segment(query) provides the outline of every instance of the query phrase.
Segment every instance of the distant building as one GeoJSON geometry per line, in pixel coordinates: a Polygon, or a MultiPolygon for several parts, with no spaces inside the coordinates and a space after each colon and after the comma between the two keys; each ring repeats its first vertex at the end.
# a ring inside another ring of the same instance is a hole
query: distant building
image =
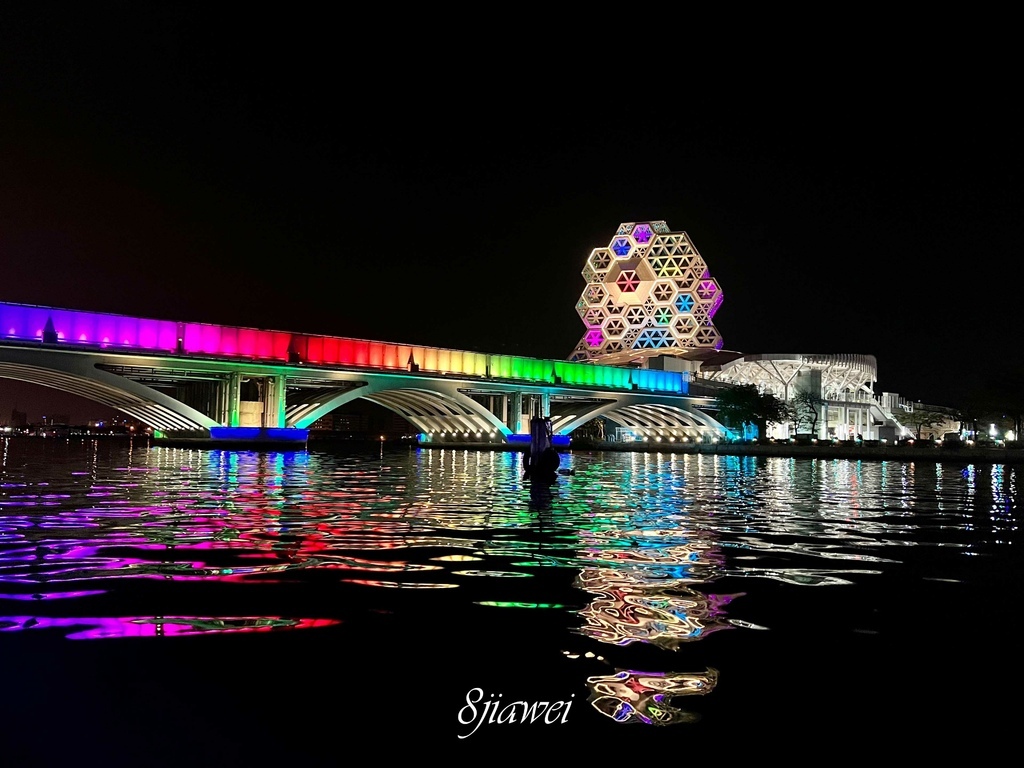
{"type": "Polygon", "coordinates": [[[317,419],[310,427],[312,433],[330,434],[356,439],[377,439],[383,437],[387,439],[396,439],[404,435],[413,434],[418,430],[402,417],[376,404],[365,401],[357,400],[317,419]]]}
{"type": "Polygon", "coordinates": [[[319,418],[311,424],[309,428],[313,431],[334,431],[334,415],[329,413],[319,418]]]}
{"type": "Polygon", "coordinates": [[[28,427],[27,413],[14,409],[11,414],[10,427],[28,427]]]}
{"type": "MultiPolygon", "coordinates": [[[[664,221],[622,222],[610,240],[588,253],[582,272],[586,285],[575,307],[586,329],[569,360],[677,371],[689,376],[691,392],[714,397],[716,386],[752,385],[790,404],[804,394],[813,398],[815,415],[810,424],[768,424],[769,438],[789,438],[791,430],[813,429],[817,438],[848,439],[895,439],[910,433],[898,417],[908,412],[905,402],[895,393],[874,394],[878,366],[873,356],[854,354],[750,354],[726,350],[713,318],[723,303],[723,290],[685,231],[671,231],[664,221]]],[[[606,418],[616,422],[616,431],[648,435],[675,434],[662,413],[631,422],[610,413],[606,418]]],[[[933,428],[938,434],[960,427],[951,411],[947,420],[933,428]]]]}

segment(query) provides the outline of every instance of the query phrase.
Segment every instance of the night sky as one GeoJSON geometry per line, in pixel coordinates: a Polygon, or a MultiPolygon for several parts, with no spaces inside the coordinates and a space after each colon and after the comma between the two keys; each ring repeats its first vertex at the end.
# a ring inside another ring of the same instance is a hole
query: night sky
{"type": "MultiPolygon", "coordinates": [[[[410,20],[355,24],[308,16],[211,15],[206,7],[168,4],[150,8],[100,3],[88,7],[5,10],[0,35],[0,300],[553,358],[567,358],[585,330],[574,307],[585,285],[580,272],[592,248],[607,246],[621,222],[661,220],[689,235],[725,294],[715,320],[726,349],[749,353],[851,353],[877,357],[877,393],[888,391],[928,403],[955,405],[1021,389],[1019,225],[1022,207],[1019,126],[1009,73],[995,52],[949,60],[938,47],[878,65],[820,46],[811,55],[766,58],[748,48],[740,70],[732,48],[642,54],[635,39],[620,51],[580,32],[560,39],[539,28],[526,45],[490,35],[457,36],[410,20]]],[[[16,404],[33,418],[56,408],[82,419],[106,410],[49,391],[0,379],[0,422],[16,404]]]]}

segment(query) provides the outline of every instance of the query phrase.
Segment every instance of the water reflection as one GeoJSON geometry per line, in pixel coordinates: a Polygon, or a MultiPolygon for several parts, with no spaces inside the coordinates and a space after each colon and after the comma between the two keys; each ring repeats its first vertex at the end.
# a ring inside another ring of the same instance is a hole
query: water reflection
{"type": "Polygon", "coordinates": [[[195,635],[231,632],[262,632],[332,626],[340,622],[329,619],[289,619],[278,617],[173,617],[169,616],[149,617],[54,618],[30,616],[0,616],[0,632],[13,631],[59,629],[64,630],[73,629],[65,635],[69,639],[98,639],[136,637],[155,637],[195,635]]]}
{"type": "Polygon", "coordinates": [[[706,655],[718,649],[716,637],[766,635],[801,616],[803,634],[817,631],[817,624],[863,633],[863,617],[842,612],[840,592],[880,594],[885,579],[904,578],[939,590],[978,581],[962,554],[988,555],[1015,542],[1019,484],[1016,467],[664,454],[573,454],[563,458],[569,474],[550,487],[524,483],[519,454],[445,449],[259,453],[28,441],[4,442],[0,470],[0,632],[6,635],[50,631],[90,639],[203,636],[334,627],[370,611],[399,616],[414,606],[427,618],[413,623],[426,634],[442,626],[466,626],[464,643],[486,643],[485,636],[536,623],[536,640],[561,655],[565,637],[545,641],[553,629],[611,657],[616,673],[577,677],[590,690],[593,709],[616,723],[678,724],[695,721],[697,713],[674,706],[673,698],[713,693],[721,665],[690,664],[695,649],[706,655]],[[644,664],[629,661],[642,652],[644,664]]]}
{"type": "Polygon", "coordinates": [[[656,673],[621,670],[612,675],[588,677],[587,684],[591,691],[589,702],[597,711],[619,723],[641,723],[651,725],[666,725],[697,722],[701,715],[671,705],[672,700],[677,697],[710,694],[718,683],[718,671],[710,667],[704,673],[656,673]]]}
{"type": "Polygon", "coordinates": [[[586,571],[575,585],[597,596],[579,612],[584,621],[580,633],[603,642],[621,646],[636,642],[644,642],[669,650],[676,650],[681,643],[702,639],[713,632],[731,627],[723,608],[739,595],[706,595],[693,588],[680,586],[667,588],[621,579],[616,572],[605,569],[586,571]]]}

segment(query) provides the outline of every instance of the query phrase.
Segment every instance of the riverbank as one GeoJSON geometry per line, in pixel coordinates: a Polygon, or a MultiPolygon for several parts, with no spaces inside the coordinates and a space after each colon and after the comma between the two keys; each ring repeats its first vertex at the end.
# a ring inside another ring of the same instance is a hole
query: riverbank
{"type": "MultiPolygon", "coordinates": [[[[982,463],[1001,464],[1024,464],[1024,447],[945,446],[928,443],[911,445],[873,445],[850,443],[795,444],[791,443],[725,443],[610,442],[575,440],[569,446],[558,449],[560,453],[600,452],[653,453],[794,458],[843,459],[874,461],[921,461],[966,464],[982,463]]],[[[526,446],[522,444],[467,442],[417,443],[406,440],[310,439],[303,448],[292,444],[220,443],[214,446],[207,444],[172,445],[168,442],[150,440],[149,436],[105,435],[67,437],[60,440],[86,440],[120,438],[148,447],[180,447],[228,450],[280,451],[309,450],[359,450],[402,447],[414,447],[437,450],[466,450],[508,452],[523,452],[526,446]]],[[[28,436],[4,436],[5,439],[30,440],[28,436]]]]}
{"type": "MultiPolygon", "coordinates": [[[[861,443],[820,443],[816,444],[731,442],[707,443],[622,442],[574,440],[568,448],[562,448],[559,452],[597,452],[601,451],[645,453],[661,453],[736,456],[757,456],[791,458],[844,459],[877,461],[919,461],[961,463],[992,463],[997,464],[1024,463],[1024,448],[961,446],[948,446],[929,443],[908,445],[869,445],[861,443]]],[[[423,448],[514,451],[523,448],[504,444],[466,443],[427,443],[419,446],[423,448]]]]}

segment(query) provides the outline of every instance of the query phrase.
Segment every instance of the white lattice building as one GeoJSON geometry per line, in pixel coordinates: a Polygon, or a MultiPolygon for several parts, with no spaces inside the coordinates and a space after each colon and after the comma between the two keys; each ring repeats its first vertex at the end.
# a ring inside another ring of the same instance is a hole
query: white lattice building
{"type": "Polygon", "coordinates": [[[576,308],[587,330],[569,359],[580,361],[600,361],[605,364],[639,363],[653,356],[701,348],[720,349],[723,341],[712,320],[722,301],[722,290],[685,232],[671,232],[664,221],[622,223],[608,245],[592,250],[582,274],[587,283],[576,308]]]}

